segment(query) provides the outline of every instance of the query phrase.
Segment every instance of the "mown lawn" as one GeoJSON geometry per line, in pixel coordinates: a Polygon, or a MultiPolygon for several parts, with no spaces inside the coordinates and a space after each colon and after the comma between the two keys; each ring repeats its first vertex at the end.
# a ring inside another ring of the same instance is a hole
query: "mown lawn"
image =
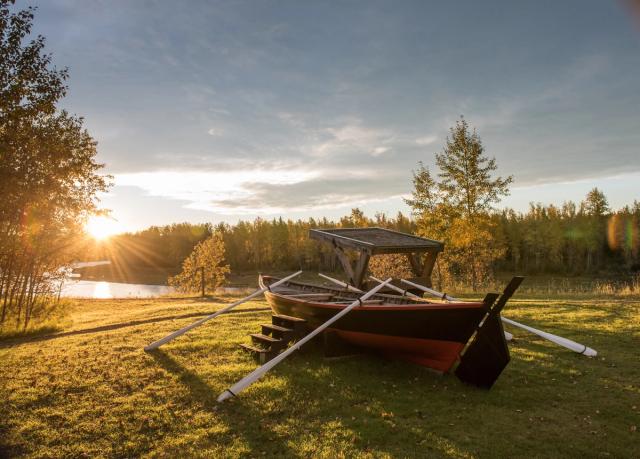
{"type": "Polygon", "coordinates": [[[217,300],[166,299],[146,300],[80,300],[75,303],[64,331],[55,335],[0,340],[0,456],[53,457],[254,457],[259,456],[332,457],[640,457],[640,347],[640,301],[627,298],[565,298],[558,300],[516,297],[506,308],[506,316],[586,344],[600,351],[595,360],[581,356],[513,328],[517,340],[511,344],[512,361],[490,392],[463,385],[452,376],[438,376],[421,367],[365,355],[328,361],[314,346],[290,358],[236,399],[218,406],[217,395],[257,365],[236,346],[270,317],[261,300],[242,305],[236,313],[220,317],[148,355],[141,347],[220,307],[217,300]]]}

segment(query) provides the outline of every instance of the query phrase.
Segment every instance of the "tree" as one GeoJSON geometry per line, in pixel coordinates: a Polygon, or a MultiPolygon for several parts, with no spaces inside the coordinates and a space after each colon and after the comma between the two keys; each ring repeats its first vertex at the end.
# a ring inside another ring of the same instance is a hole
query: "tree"
{"type": "MultiPolygon", "coordinates": [[[[504,254],[505,248],[496,241],[495,234],[496,222],[490,218],[493,207],[502,197],[508,194],[512,177],[492,177],[497,168],[495,158],[486,158],[480,137],[474,129],[471,133],[467,122],[463,117],[451,129],[442,152],[436,155],[436,164],[439,170],[437,180],[432,176],[430,171],[420,162],[418,171],[414,171],[412,199],[406,200],[416,217],[420,233],[425,236],[439,238],[445,242],[445,252],[441,258],[447,272],[468,279],[475,291],[481,279],[489,275],[493,262],[504,254]]],[[[438,266],[437,275],[443,275],[438,266]]]]}
{"type": "Polygon", "coordinates": [[[501,198],[509,194],[509,186],[513,180],[513,176],[492,178],[493,173],[498,169],[495,158],[488,159],[484,154],[484,148],[480,138],[476,131],[470,132],[467,121],[462,117],[451,130],[451,134],[446,140],[446,144],[442,153],[436,155],[436,163],[440,170],[438,175],[441,181],[437,184],[444,203],[451,212],[465,218],[473,218],[479,215],[484,215],[493,210],[493,204],[500,202],[501,198]]]}
{"type": "Polygon", "coordinates": [[[608,201],[604,193],[595,187],[587,193],[585,200],[582,204],[583,210],[585,214],[599,217],[603,217],[607,215],[610,211],[608,201]]]}
{"type": "Polygon", "coordinates": [[[603,192],[596,187],[589,191],[581,205],[580,213],[584,216],[584,226],[585,240],[587,247],[587,256],[586,269],[591,270],[602,263],[603,254],[606,243],[606,237],[605,232],[607,221],[607,217],[610,211],[607,199],[603,192]]]}
{"type": "Polygon", "coordinates": [[[103,166],[95,161],[96,143],[84,128],[82,119],[57,109],[57,103],[66,93],[67,69],[59,70],[52,66],[52,56],[44,53],[45,40],[41,35],[28,42],[35,9],[30,7],[19,11],[11,11],[12,0],[0,0],[0,299],[2,306],[0,322],[4,322],[10,311],[26,327],[38,301],[44,301],[51,282],[62,266],[73,258],[79,247],[82,226],[88,216],[98,212],[96,194],[108,188],[108,178],[97,173],[103,166]]]}
{"type": "Polygon", "coordinates": [[[212,236],[196,245],[193,251],[184,261],[182,265],[182,271],[178,275],[169,278],[169,284],[182,292],[187,293],[199,291],[202,288],[201,281],[200,269],[204,268],[205,278],[205,286],[214,290],[224,284],[226,274],[230,272],[229,266],[225,261],[225,247],[222,233],[216,230],[212,236]]]}

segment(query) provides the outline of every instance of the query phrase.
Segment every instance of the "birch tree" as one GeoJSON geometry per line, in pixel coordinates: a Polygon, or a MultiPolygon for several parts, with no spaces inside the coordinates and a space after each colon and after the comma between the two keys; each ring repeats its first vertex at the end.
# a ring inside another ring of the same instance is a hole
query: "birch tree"
{"type": "MultiPolygon", "coordinates": [[[[436,154],[437,178],[421,163],[413,178],[414,187],[411,199],[405,200],[412,208],[422,235],[443,240],[445,244],[445,251],[441,259],[448,273],[468,280],[474,290],[490,275],[493,262],[504,255],[505,249],[495,236],[496,221],[490,217],[495,205],[508,193],[513,177],[494,177],[497,166],[495,159],[486,157],[480,137],[475,130],[471,131],[466,120],[462,117],[451,130],[442,152],[436,154]]],[[[436,268],[436,275],[444,273],[436,268]]]]}

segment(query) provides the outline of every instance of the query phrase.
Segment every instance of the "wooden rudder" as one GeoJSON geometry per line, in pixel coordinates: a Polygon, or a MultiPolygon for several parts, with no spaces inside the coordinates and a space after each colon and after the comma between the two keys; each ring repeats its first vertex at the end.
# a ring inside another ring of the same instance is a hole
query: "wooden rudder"
{"type": "Polygon", "coordinates": [[[487,389],[491,388],[509,362],[510,356],[508,347],[500,317],[500,313],[508,301],[515,292],[523,280],[523,277],[513,277],[496,303],[497,294],[488,294],[484,301],[488,306],[488,313],[480,325],[461,356],[459,364],[455,371],[456,376],[463,381],[487,389]]]}

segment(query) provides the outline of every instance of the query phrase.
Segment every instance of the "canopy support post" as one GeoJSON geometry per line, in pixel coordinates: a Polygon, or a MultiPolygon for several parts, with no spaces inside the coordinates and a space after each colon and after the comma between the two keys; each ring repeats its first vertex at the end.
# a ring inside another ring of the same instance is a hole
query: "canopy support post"
{"type": "Polygon", "coordinates": [[[432,288],[432,278],[431,280],[432,273],[439,251],[429,250],[422,260],[419,253],[407,253],[406,255],[411,267],[413,273],[415,277],[421,279],[425,286],[432,288]]]}
{"type": "Polygon", "coordinates": [[[351,285],[356,285],[354,272],[350,261],[347,255],[343,249],[334,243],[334,251],[338,259],[342,265],[345,272],[351,285]]]}
{"type": "Polygon", "coordinates": [[[359,250],[359,257],[354,266],[352,264],[348,256],[345,252],[344,249],[334,244],[334,250],[338,259],[342,265],[347,276],[350,284],[357,288],[361,288],[365,278],[371,254],[370,250],[359,250]]]}
{"type": "Polygon", "coordinates": [[[369,262],[371,254],[368,250],[364,250],[360,252],[360,257],[357,262],[354,272],[354,283],[357,288],[362,288],[369,262]]]}
{"type": "Polygon", "coordinates": [[[421,275],[425,282],[428,288],[432,288],[432,274],[435,263],[439,252],[434,250],[431,250],[426,253],[423,263],[423,269],[421,275]]]}

